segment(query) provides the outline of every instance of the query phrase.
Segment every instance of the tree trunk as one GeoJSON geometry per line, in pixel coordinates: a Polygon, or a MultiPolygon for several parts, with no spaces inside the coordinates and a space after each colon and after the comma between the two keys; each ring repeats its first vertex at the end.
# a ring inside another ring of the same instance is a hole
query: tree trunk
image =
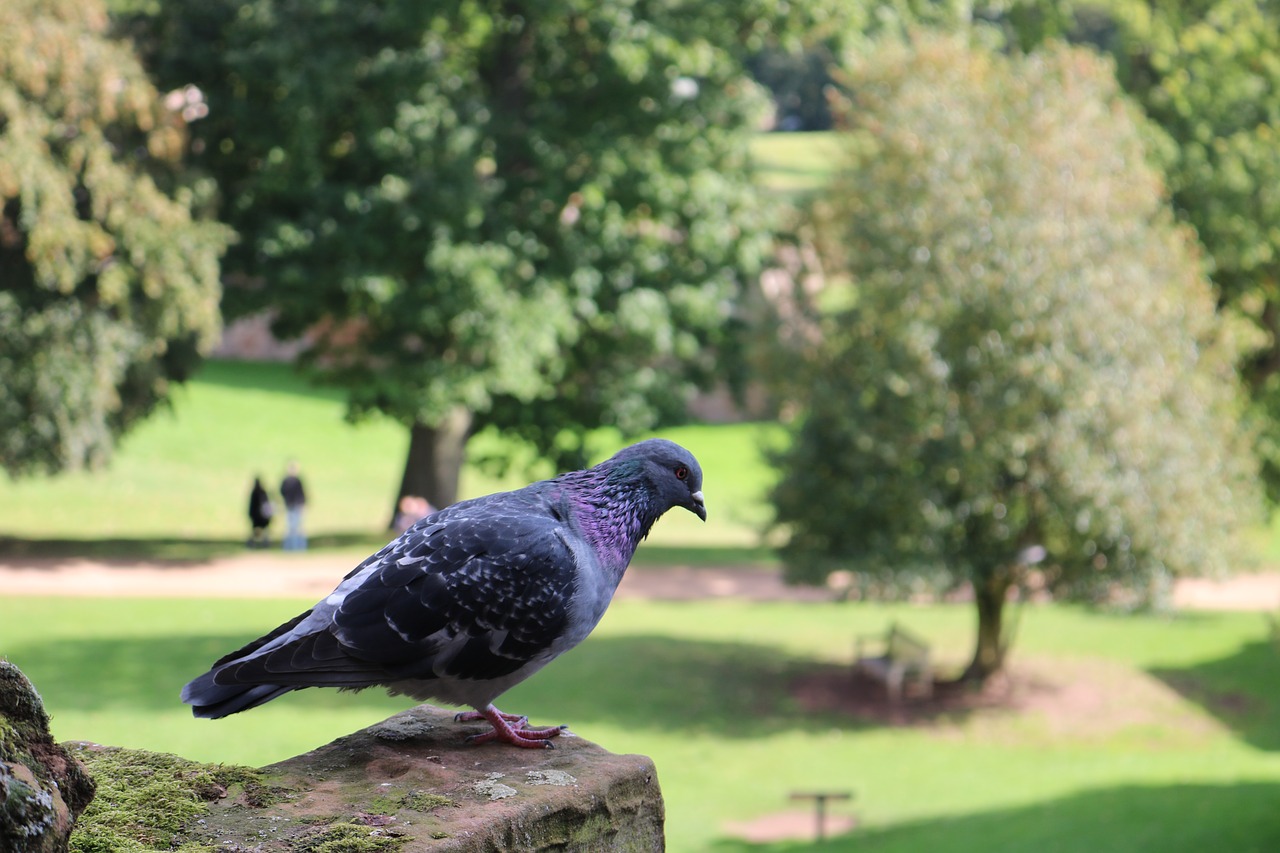
{"type": "Polygon", "coordinates": [[[974,591],[978,614],[977,641],[973,659],[961,677],[962,681],[976,682],[980,684],[1003,667],[1008,643],[1005,635],[1004,612],[1007,594],[1012,582],[1011,573],[1001,569],[974,583],[974,591]]]}
{"type": "Polygon", "coordinates": [[[473,416],[468,410],[460,407],[455,409],[436,426],[416,423],[411,427],[410,443],[402,479],[392,510],[391,528],[397,526],[397,517],[402,499],[408,496],[425,498],[433,509],[439,509],[457,501],[460,473],[473,416]]]}

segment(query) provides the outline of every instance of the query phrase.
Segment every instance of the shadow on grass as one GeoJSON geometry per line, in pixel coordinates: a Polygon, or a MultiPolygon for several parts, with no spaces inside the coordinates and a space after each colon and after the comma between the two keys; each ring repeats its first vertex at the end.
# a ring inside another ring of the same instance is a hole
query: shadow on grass
{"type": "MultiPolygon", "coordinates": [[[[829,728],[835,717],[804,714],[786,687],[801,674],[819,664],[772,647],[744,642],[700,641],[656,635],[594,636],[520,687],[517,699],[523,713],[532,711],[571,723],[602,722],[634,729],[649,729],[737,739],[748,739],[817,725],[820,718],[829,728]]],[[[862,727],[855,721],[844,720],[839,724],[850,729],[862,727]]]]}
{"type": "Polygon", "coordinates": [[[912,698],[901,704],[890,703],[882,684],[855,678],[849,668],[753,643],[695,640],[648,634],[592,637],[515,690],[509,703],[548,722],[585,723],[594,721],[636,728],[746,740],[787,732],[838,729],[851,733],[888,727],[925,726],[941,721],[954,725],[999,705],[1001,700],[944,690],[932,702],[912,698]],[[827,685],[847,701],[829,703],[814,693],[814,684],[827,685]]]}
{"type": "MultiPolygon", "coordinates": [[[[168,537],[83,539],[61,538],[28,538],[0,534],[0,559],[35,558],[54,560],[91,559],[105,562],[201,562],[249,553],[244,538],[202,538],[168,537]]],[[[707,546],[673,546],[647,545],[637,552],[634,565],[648,567],[677,566],[758,569],[773,569],[779,565],[773,551],[763,547],[707,546]]],[[[372,554],[394,537],[391,531],[343,531],[313,534],[308,539],[309,552],[340,550],[347,551],[363,548],[372,554]]],[[[266,553],[279,554],[279,538],[266,553]]]]}
{"type": "MultiPolygon", "coordinates": [[[[221,656],[244,645],[252,636],[185,636],[42,641],[28,636],[0,650],[3,655],[25,672],[40,692],[49,712],[86,712],[130,708],[147,713],[182,708],[178,695],[184,683],[206,671],[221,656]]],[[[306,690],[308,706],[386,706],[388,714],[407,708],[412,703],[402,700],[390,707],[383,690],[344,695],[335,690],[306,690]]],[[[263,624],[263,633],[275,626],[263,624]]]]}
{"type": "Polygon", "coordinates": [[[1235,785],[1122,786],[1089,791],[1030,806],[957,817],[910,822],[883,829],[859,830],[818,843],[806,840],[756,844],[723,838],[710,849],[716,853],[797,853],[810,851],[874,853],[941,851],[952,853],[989,853],[993,851],[1035,851],[1039,853],[1175,853],[1212,850],[1240,852],[1280,850],[1280,821],[1276,817],[1276,803],[1280,801],[1280,784],[1255,782],[1235,785]]]}
{"type": "Polygon", "coordinates": [[[1262,640],[1243,645],[1231,656],[1182,669],[1154,669],[1151,674],[1217,718],[1255,748],[1270,751],[1280,751],[1280,650],[1275,640],[1262,640]]]}
{"type": "MultiPolygon", "coordinates": [[[[847,717],[801,711],[786,687],[819,664],[765,646],[746,643],[696,641],[649,635],[620,637],[593,637],[499,700],[499,707],[529,715],[540,722],[584,726],[596,722],[636,729],[671,731],[738,739],[813,727],[867,728],[872,724],[847,717]]],[[[173,709],[180,686],[206,670],[217,659],[253,638],[247,635],[203,636],[123,637],[45,640],[27,635],[0,651],[32,677],[52,711],[90,712],[107,708],[173,709]]],[[[386,702],[381,688],[352,695],[330,690],[305,690],[304,694],[325,694],[323,700],[287,696],[273,704],[322,702],[327,705],[386,702]]],[[[412,706],[412,701],[398,698],[392,711],[412,706]]],[[[262,624],[263,634],[275,626],[262,624]]]]}
{"type": "Polygon", "coordinates": [[[200,369],[192,378],[194,382],[225,387],[230,389],[261,391],[327,400],[340,401],[346,399],[341,389],[313,382],[294,368],[291,363],[242,360],[228,360],[212,359],[204,362],[200,369]]]}
{"type": "Polygon", "coordinates": [[[659,567],[681,566],[702,567],[765,568],[773,569],[779,566],[777,555],[772,549],[761,546],[671,546],[646,544],[638,549],[632,562],[632,566],[659,567]]]}
{"type": "MultiPolygon", "coordinates": [[[[197,538],[175,537],[83,539],[40,539],[0,536],[0,560],[7,558],[37,558],[51,560],[87,559],[101,561],[105,564],[136,562],[200,562],[250,553],[243,538],[197,538]]],[[[364,547],[371,553],[386,544],[391,534],[353,531],[314,535],[309,538],[309,550],[313,552],[329,550],[347,550],[364,547]]],[[[280,553],[277,541],[270,552],[280,553]]]]}

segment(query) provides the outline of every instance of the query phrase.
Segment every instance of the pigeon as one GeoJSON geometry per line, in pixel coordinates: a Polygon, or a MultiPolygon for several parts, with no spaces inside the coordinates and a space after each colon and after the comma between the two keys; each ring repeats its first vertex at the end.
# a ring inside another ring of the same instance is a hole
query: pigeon
{"type": "Polygon", "coordinates": [[[419,701],[433,699],[474,710],[457,714],[457,721],[487,721],[493,728],[468,739],[472,744],[496,741],[527,748],[545,748],[566,727],[530,728],[526,717],[497,711],[493,700],[584,640],[602,618],[640,541],[667,510],[681,506],[706,521],[701,468],[691,452],[666,439],[650,439],[627,447],[600,464],[511,491],[459,502],[425,517],[353,569],[330,594],[307,611],[221,659],[183,688],[181,698],[199,718],[220,718],[261,705],[294,690],[322,685],[351,691],[377,686],[419,701]]]}

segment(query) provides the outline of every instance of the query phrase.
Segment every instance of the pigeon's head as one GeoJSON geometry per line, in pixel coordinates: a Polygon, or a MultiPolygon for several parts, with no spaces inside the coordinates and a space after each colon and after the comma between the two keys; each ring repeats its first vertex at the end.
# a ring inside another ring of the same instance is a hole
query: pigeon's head
{"type": "Polygon", "coordinates": [[[662,511],[677,506],[688,509],[705,522],[707,516],[702,489],[702,473],[700,465],[691,453],[680,445],[665,439],[650,439],[630,446],[618,452],[606,463],[618,471],[627,471],[645,482],[656,495],[662,511]]]}

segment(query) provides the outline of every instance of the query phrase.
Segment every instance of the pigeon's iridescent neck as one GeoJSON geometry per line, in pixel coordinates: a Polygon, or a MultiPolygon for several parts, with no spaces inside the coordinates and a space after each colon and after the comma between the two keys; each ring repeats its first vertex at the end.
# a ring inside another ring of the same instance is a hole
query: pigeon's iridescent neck
{"type": "Polygon", "coordinates": [[[575,492],[571,498],[576,525],[584,538],[588,540],[600,558],[602,567],[620,577],[628,565],[640,541],[647,536],[658,516],[653,510],[647,494],[634,488],[620,488],[608,483],[596,483],[593,488],[586,488],[575,492]]]}

